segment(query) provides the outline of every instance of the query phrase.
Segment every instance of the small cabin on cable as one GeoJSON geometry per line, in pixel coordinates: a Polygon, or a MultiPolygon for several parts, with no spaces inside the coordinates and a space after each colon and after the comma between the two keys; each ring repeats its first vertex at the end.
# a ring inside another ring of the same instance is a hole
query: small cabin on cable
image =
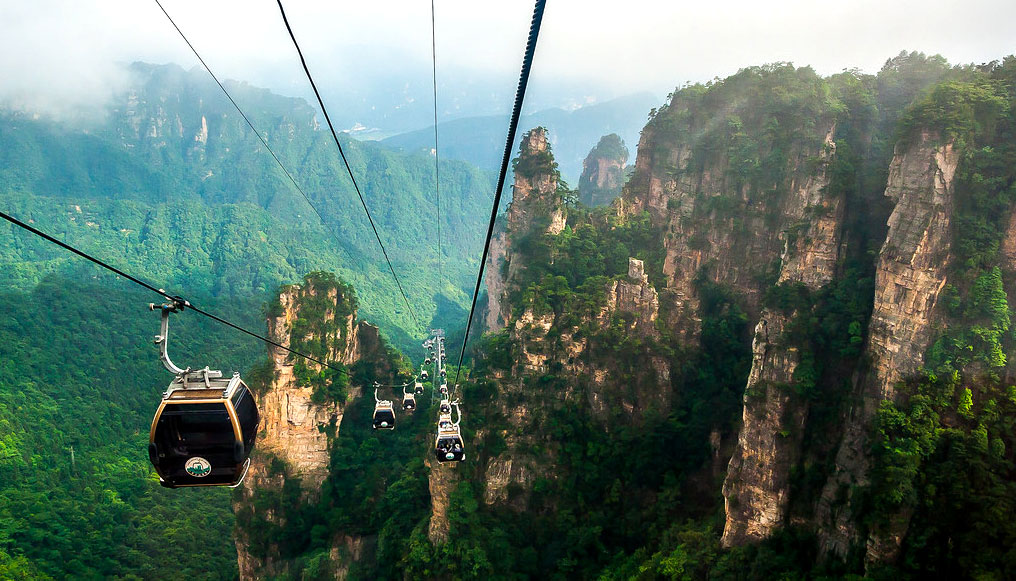
{"type": "Polygon", "coordinates": [[[376,403],[373,418],[373,429],[395,430],[395,414],[392,401],[378,400],[376,403]]]}
{"type": "Polygon", "coordinates": [[[175,378],[165,393],[153,420],[150,431],[149,456],[163,486],[171,488],[195,486],[236,486],[241,482],[249,466],[249,457],[255,443],[260,417],[253,395],[237,373],[229,378],[223,378],[221,372],[205,369],[194,372],[186,372],[175,378]]]}
{"type": "Polygon", "coordinates": [[[173,363],[168,354],[169,316],[184,309],[189,303],[178,298],[161,305],[150,304],[148,309],[161,312],[161,329],[154,342],[160,348],[160,358],[165,368],[175,376],[164,393],[151,424],[148,450],[149,458],[159,477],[161,485],[168,488],[212,486],[236,486],[241,483],[248,469],[260,422],[260,415],[253,395],[238,373],[226,378],[219,370],[182,368],[173,363]]]}
{"type": "Polygon", "coordinates": [[[460,462],[465,460],[465,453],[463,440],[458,426],[454,424],[446,428],[439,428],[438,431],[435,446],[435,455],[437,460],[442,463],[453,461],[460,462]]]}

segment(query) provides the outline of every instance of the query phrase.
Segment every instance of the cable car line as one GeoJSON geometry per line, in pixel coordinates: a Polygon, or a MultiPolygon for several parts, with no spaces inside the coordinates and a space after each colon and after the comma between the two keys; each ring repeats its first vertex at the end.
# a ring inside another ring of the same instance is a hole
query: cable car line
{"type": "Polygon", "coordinates": [[[354,176],[349,163],[338,139],[337,134],[314,80],[310,72],[302,51],[296,39],[287,17],[281,0],[277,1],[283,21],[300,59],[302,67],[307,77],[324,116],[340,155],[377,240],[397,286],[414,320],[415,324],[419,326],[419,321],[406,295],[389,257],[385,246],[382,241],[369,209],[354,176]]]}
{"type": "Polygon", "coordinates": [[[458,362],[454,384],[457,389],[472,320],[474,316],[478,296],[483,277],[503,188],[516,134],[523,102],[529,78],[536,45],[544,11],[546,0],[536,0],[521,72],[498,180],[493,202],[484,246],[477,277],[458,362]]]}
{"type": "Polygon", "coordinates": [[[311,356],[292,349],[268,338],[248,330],[200,308],[178,295],[173,295],[168,291],[156,287],[123,271],[21,221],[1,211],[0,215],[3,219],[87,260],[153,292],[158,294],[179,308],[188,308],[201,315],[298,356],[344,374],[348,371],[311,356]]]}
{"type": "Polygon", "coordinates": [[[294,186],[319,218],[325,228],[337,242],[340,248],[343,246],[342,242],[308,195],[297,182],[294,177],[281,161],[279,157],[269,145],[266,140],[256,128],[206,62],[163,6],[160,0],[154,0],[206,71],[219,87],[252,131],[264,146],[294,186]]]}
{"type": "Polygon", "coordinates": [[[431,0],[432,64],[433,95],[434,115],[434,145],[435,167],[435,185],[437,216],[437,236],[439,267],[439,274],[443,269],[443,257],[441,227],[441,209],[440,186],[439,163],[438,128],[438,107],[437,92],[436,69],[436,26],[435,5],[434,0],[431,0]]]}

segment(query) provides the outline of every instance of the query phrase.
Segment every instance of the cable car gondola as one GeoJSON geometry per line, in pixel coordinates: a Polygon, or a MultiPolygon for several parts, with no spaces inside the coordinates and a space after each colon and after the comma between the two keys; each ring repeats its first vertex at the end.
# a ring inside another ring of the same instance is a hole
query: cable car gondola
{"type": "Polygon", "coordinates": [[[374,393],[376,402],[373,417],[373,428],[378,429],[395,430],[395,415],[393,403],[387,400],[380,400],[377,396],[377,388],[374,393]]]}
{"type": "Polygon", "coordinates": [[[178,368],[168,357],[168,316],[182,308],[182,304],[165,304],[160,307],[162,312],[161,333],[155,341],[160,347],[160,357],[165,367],[176,375],[165,392],[152,422],[150,433],[149,458],[160,478],[160,484],[168,488],[206,486],[237,486],[242,482],[250,463],[249,457],[255,443],[260,417],[253,395],[237,373],[226,379],[220,371],[206,368],[196,371],[178,368]]]}
{"type": "Polygon", "coordinates": [[[424,393],[424,389],[423,384],[419,381],[415,381],[414,387],[414,391],[416,395],[421,395],[424,393]]]}
{"type": "Polygon", "coordinates": [[[402,404],[404,410],[409,411],[413,411],[416,406],[416,400],[414,392],[408,390],[404,387],[404,395],[402,404]]]}
{"type": "Polygon", "coordinates": [[[457,401],[450,404],[444,399],[441,403],[443,410],[447,404],[449,411],[453,404],[459,417],[453,424],[450,413],[440,415],[435,445],[435,457],[441,463],[453,461],[460,462],[465,460],[464,444],[459,426],[461,419],[461,412],[457,401]]]}

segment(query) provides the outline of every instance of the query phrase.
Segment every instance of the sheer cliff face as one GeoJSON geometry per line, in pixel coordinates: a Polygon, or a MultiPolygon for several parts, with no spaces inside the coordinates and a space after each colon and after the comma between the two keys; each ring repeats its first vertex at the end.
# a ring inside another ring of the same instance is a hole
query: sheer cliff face
{"type": "MultiPolygon", "coordinates": [[[[722,540],[724,547],[767,538],[775,529],[785,525],[789,500],[789,470],[796,462],[808,411],[806,402],[794,394],[795,374],[799,361],[798,346],[787,340],[786,328],[796,314],[764,307],[756,325],[752,347],[753,357],[743,402],[742,426],[723,487],[727,517],[722,540]]],[[[805,179],[805,187],[790,193],[791,203],[800,202],[806,213],[788,212],[795,222],[796,232],[784,232],[785,246],[780,259],[779,283],[799,283],[811,291],[819,290],[836,275],[842,228],[844,200],[822,194],[827,181],[823,165],[816,164],[813,176],[805,179]]],[[[830,131],[819,159],[825,161],[835,152],[830,131]]]]}
{"type": "Polygon", "coordinates": [[[559,477],[553,465],[558,443],[548,442],[534,426],[546,425],[554,413],[567,408],[581,409],[606,425],[608,418],[621,412],[625,422],[638,422],[646,409],[668,410],[670,405],[670,366],[666,358],[646,353],[635,371],[628,370],[631,360],[620,363],[594,356],[597,347],[589,337],[617,325],[621,332],[653,341],[661,339],[656,326],[659,309],[659,295],[648,279],[643,261],[630,257],[626,274],[604,281],[597,291],[598,303],[594,310],[576,319],[572,313],[517,298],[524,295],[529,258],[514,251],[513,245],[533,246],[532,238],[556,237],[565,231],[568,215],[558,188],[558,173],[543,130],[537,127],[524,137],[516,167],[514,197],[507,215],[505,230],[494,242],[487,278],[491,298],[489,316],[494,330],[506,325],[506,340],[514,346],[512,366],[493,372],[501,394],[490,410],[506,424],[490,435],[486,426],[478,431],[476,439],[491,438],[504,441],[506,450],[488,459],[483,470],[484,500],[489,504],[526,510],[529,490],[537,479],[559,477]],[[561,389],[536,388],[538,380],[553,376],[561,379],[561,389]],[[544,455],[533,455],[532,449],[546,449],[544,455]]]}
{"type": "MultiPolygon", "coordinates": [[[[953,179],[960,159],[951,143],[944,144],[937,134],[925,131],[911,143],[897,148],[891,164],[885,195],[896,203],[888,222],[889,230],[878,259],[873,313],[870,321],[866,354],[869,364],[867,372],[857,383],[858,399],[845,424],[843,438],[837,454],[835,471],[824,489],[818,509],[820,539],[824,550],[842,556],[862,539],[850,497],[856,486],[867,484],[870,461],[866,454],[868,430],[881,402],[898,400],[900,383],[910,379],[921,369],[936,326],[936,308],[943,289],[948,282],[947,271],[951,261],[950,226],[954,192],[953,179]],[[848,498],[846,505],[841,500],[845,494],[848,498]]],[[[901,515],[886,529],[873,531],[867,542],[866,562],[883,562],[895,560],[907,528],[908,516],[901,515]]]]}
{"type": "Polygon", "coordinates": [[[781,88],[770,83],[781,74],[787,82],[814,83],[814,75],[802,70],[784,69],[775,71],[745,72],[715,88],[713,98],[689,91],[676,94],[670,104],[654,116],[641,135],[635,172],[618,207],[622,216],[646,211],[663,231],[666,325],[684,346],[696,346],[701,329],[699,283],[704,278],[731,290],[746,305],[754,331],[752,363],[744,393],[742,421],[723,486],[727,517],[722,542],[726,547],[767,538],[787,520],[791,468],[797,461],[808,412],[806,401],[794,394],[800,352],[784,333],[797,313],[762,307],[763,280],[775,275],[777,284],[796,284],[816,292],[836,276],[840,255],[845,203],[841,194],[827,192],[829,164],[835,156],[836,115],[819,87],[813,85],[799,102],[780,101],[781,88]],[[790,118],[808,121],[786,134],[772,128],[790,118]]]}
{"type": "Polygon", "coordinates": [[[503,229],[496,231],[491,243],[485,278],[488,291],[488,304],[485,323],[488,330],[495,331],[504,327],[512,315],[507,299],[518,268],[523,265],[512,261],[512,242],[531,234],[537,229],[552,234],[559,234],[566,224],[566,212],[558,194],[560,175],[550,149],[545,129],[537,126],[524,135],[515,168],[512,201],[508,209],[503,229]]]}
{"type": "Polygon", "coordinates": [[[616,133],[602,137],[596,146],[592,149],[583,162],[583,170],[578,184],[579,196],[581,201],[588,206],[592,207],[605,205],[610,203],[620,194],[624,181],[625,168],[630,154],[624,143],[616,133]]]}
{"type": "MultiPolygon", "coordinates": [[[[518,347],[516,364],[507,372],[496,375],[501,396],[493,406],[505,425],[496,435],[505,442],[505,450],[489,459],[484,470],[484,499],[487,504],[507,506],[517,510],[526,510],[529,492],[537,478],[555,479],[561,476],[553,461],[562,442],[548,442],[533,426],[547,425],[553,413],[564,409],[581,410],[607,428],[611,422],[639,423],[646,412],[652,410],[665,413],[671,406],[670,363],[665,357],[642,352],[634,370],[594,355],[596,346],[574,326],[563,324],[561,314],[536,312],[528,308],[510,323],[508,339],[518,347]],[[537,381],[550,373],[563,379],[563,389],[537,388],[537,381]],[[545,454],[533,455],[533,449],[545,449],[545,454]]],[[[604,288],[605,304],[589,322],[602,331],[621,321],[625,333],[651,341],[660,339],[655,324],[660,303],[657,292],[648,281],[642,261],[630,258],[627,276],[607,283],[604,288]]],[[[478,440],[487,434],[484,428],[477,433],[478,440]]]]}
{"type": "MultiPolygon", "coordinates": [[[[350,388],[344,401],[334,401],[314,394],[316,387],[303,379],[307,372],[297,367],[302,364],[315,374],[321,367],[313,362],[296,361],[293,355],[277,347],[270,347],[269,383],[257,397],[262,419],[258,442],[247,476],[236,497],[235,508],[238,513],[253,511],[261,499],[281,493],[289,480],[298,483],[303,499],[315,497],[328,474],[330,442],[337,432],[346,404],[362,394],[358,385],[350,388]]],[[[287,347],[294,347],[293,343],[311,341],[326,346],[318,356],[328,361],[348,366],[359,361],[364,354],[376,348],[379,340],[376,328],[364,322],[358,322],[348,296],[344,296],[342,287],[308,277],[303,284],[287,286],[279,296],[277,304],[268,320],[269,337],[287,347]],[[307,327],[300,317],[320,318],[320,329],[307,327]]],[[[241,578],[249,579],[283,573],[289,565],[273,553],[274,549],[268,545],[267,553],[256,556],[250,551],[249,540],[253,532],[239,524],[236,537],[241,578]]],[[[285,525],[284,506],[251,515],[277,525],[285,525]]],[[[348,554],[355,554],[358,538],[336,538],[336,546],[345,546],[348,554]]]]}
{"type": "Polygon", "coordinates": [[[794,134],[794,138],[771,136],[776,143],[765,144],[763,127],[745,128],[740,116],[749,118],[751,109],[761,106],[748,95],[735,104],[710,113],[677,99],[653,119],[643,132],[634,174],[619,207],[622,215],[648,210],[654,223],[663,229],[665,254],[663,269],[672,306],[667,324],[684,340],[694,344],[700,330],[699,299],[695,286],[696,278],[705,267],[711,279],[735,290],[744,297],[751,312],[758,315],[762,289],[758,281],[776,263],[782,279],[818,286],[831,277],[837,258],[841,213],[840,202],[822,195],[826,180],[824,167],[833,151],[834,114],[819,110],[809,129],[794,134]],[[753,148],[742,152],[735,143],[749,135],[757,140],[753,148]],[[768,147],[781,147],[780,159],[766,160],[768,147]]]}
{"type": "MultiPolygon", "coordinates": [[[[264,436],[259,442],[259,448],[280,458],[291,468],[290,475],[301,478],[307,490],[316,490],[327,476],[328,456],[328,436],[319,428],[333,423],[337,425],[341,423],[344,402],[314,403],[313,398],[314,388],[299,381],[294,374],[294,356],[279,348],[269,347],[275,376],[267,392],[259,398],[264,436]]],[[[376,342],[376,328],[356,320],[356,312],[350,313],[337,321],[335,310],[325,310],[324,321],[334,326],[327,360],[349,365],[359,360],[362,339],[370,344],[376,342]]],[[[279,296],[281,315],[267,319],[270,337],[289,348],[294,323],[300,316],[302,301],[323,292],[330,303],[338,304],[345,300],[336,288],[319,289],[309,284],[292,286],[279,296]]],[[[348,397],[359,397],[359,389],[354,389],[348,397]]],[[[259,465],[252,465],[252,470],[264,468],[259,465]]]]}

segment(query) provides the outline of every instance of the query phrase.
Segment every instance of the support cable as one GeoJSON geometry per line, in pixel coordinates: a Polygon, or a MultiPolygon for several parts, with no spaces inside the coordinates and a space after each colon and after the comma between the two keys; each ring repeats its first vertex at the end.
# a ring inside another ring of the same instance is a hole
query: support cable
{"type": "Polygon", "coordinates": [[[78,249],[43,232],[1,211],[0,217],[15,225],[122,277],[159,295],[178,306],[189,308],[203,316],[298,356],[344,374],[348,371],[311,356],[292,349],[261,335],[257,334],[198,307],[189,301],[178,295],[174,295],[164,289],[158,288],[78,249]]]}
{"type": "Polygon", "coordinates": [[[546,2],[546,0],[536,0],[521,72],[499,175],[488,226],[484,247],[475,286],[457,367],[454,389],[458,389],[459,379],[471,325],[474,315],[488,255],[507,171],[510,160],[533,59],[546,2]]]}
{"type": "Polygon", "coordinates": [[[328,224],[324,217],[303,189],[296,181],[294,177],[281,161],[279,157],[269,145],[266,140],[256,128],[206,62],[166,10],[159,0],[155,0],[156,3],[207,72],[216,83],[252,131],[258,138],[293,185],[320,219],[323,225],[337,242],[340,248],[343,246],[342,242],[328,224]]]}
{"type": "Polygon", "coordinates": [[[283,21],[300,59],[302,67],[306,75],[327,123],[334,141],[359,199],[380,247],[391,273],[416,325],[419,326],[419,321],[406,295],[389,257],[385,246],[380,236],[364,197],[356,181],[338,138],[337,133],[331,121],[315,82],[310,72],[301,48],[296,39],[287,17],[281,0],[277,1],[283,21]]]}
{"type": "Polygon", "coordinates": [[[438,108],[437,91],[436,68],[436,27],[435,4],[434,0],[431,0],[432,48],[432,68],[433,90],[434,118],[434,145],[435,167],[435,185],[437,216],[437,237],[439,265],[439,273],[443,272],[443,258],[441,227],[441,209],[440,186],[439,163],[438,126],[438,108]]]}

